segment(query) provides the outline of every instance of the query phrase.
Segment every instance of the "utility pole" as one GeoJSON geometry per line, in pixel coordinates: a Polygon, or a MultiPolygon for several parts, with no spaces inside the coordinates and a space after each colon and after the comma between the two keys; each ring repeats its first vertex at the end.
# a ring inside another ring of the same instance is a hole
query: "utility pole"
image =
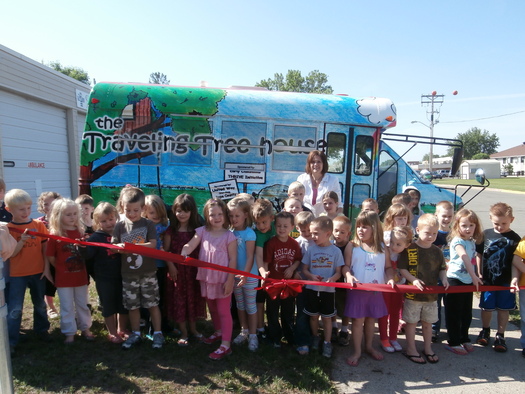
{"type": "MultiPolygon", "coordinates": [[[[427,117],[430,122],[429,126],[419,121],[413,121],[410,123],[419,123],[430,129],[430,141],[429,164],[429,170],[432,174],[433,158],[433,146],[434,142],[433,137],[434,125],[439,123],[440,108],[444,100],[444,95],[439,93],[439,96],[435,90],[430,94],[424,95],[423,93],[421,96],[421,102],[422,106],[425,105],[431,108],[427,108],[427,117]]],[[[456,90],[452,92],[453,95],[457,95],[458,91],[456,90]]]]}
{"type": "MultiPolygon", "coordinates": [[[[428,95],[421,95],[421,102],[422,106],[426,105],[430,107],[430,109],[427,108],[427,118],[429,118],[430,124],[429,123],[430,135],[431,141],[430,141],[429,164],[429,170],[432,174],[433,162],[433,137],[434,125],[438,123],[439,113],[440,108],[444,100],[444,95],[442,94],[438,95],[436,91],[434,91],[428,95]]],[[[457,92],[454,93],[457,94],[457,92]]]]}

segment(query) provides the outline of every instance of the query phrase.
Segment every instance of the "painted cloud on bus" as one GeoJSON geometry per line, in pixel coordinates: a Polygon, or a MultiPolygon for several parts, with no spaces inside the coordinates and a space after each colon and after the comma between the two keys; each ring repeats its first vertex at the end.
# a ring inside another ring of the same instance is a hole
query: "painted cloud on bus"
{"type": "Polygon", "coordinates": [[[358,108],[358,112],[365,117],[373,124],[379,124],[385,121],[385,119],[391,122],[396,122],[396,110],[394,104],[388,99],[372,97],[368,98],[357,100],[358,108]]]}

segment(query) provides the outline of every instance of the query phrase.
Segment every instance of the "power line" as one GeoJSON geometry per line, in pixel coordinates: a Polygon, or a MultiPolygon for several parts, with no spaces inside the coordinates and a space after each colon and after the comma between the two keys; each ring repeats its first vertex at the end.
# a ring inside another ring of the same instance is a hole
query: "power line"
{"type": "Polygon", "coordinates": [[[525,112],[525,110],[521,110],[523,111],[519,111],[511,113],[494,116],[481,118],[467,120],[453,121],[445,121],[439,123],[459,123],[470,122],[474,121],[490,119],[502,117],[509,116],[525,112]]]}

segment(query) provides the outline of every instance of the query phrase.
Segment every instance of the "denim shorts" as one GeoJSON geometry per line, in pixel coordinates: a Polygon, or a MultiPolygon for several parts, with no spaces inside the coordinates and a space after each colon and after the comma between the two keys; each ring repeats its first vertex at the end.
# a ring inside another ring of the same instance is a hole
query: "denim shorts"
{"type": "Polygon", "coordinates": [[[495,291],[489,291],[481,292],[480,301],[479,307],[485,311],[493,311],[497,309],[506,311],[515,310],[516,308],[516,300],[515,293],[511,293],[507,288],[507,290],[495,291]]]}

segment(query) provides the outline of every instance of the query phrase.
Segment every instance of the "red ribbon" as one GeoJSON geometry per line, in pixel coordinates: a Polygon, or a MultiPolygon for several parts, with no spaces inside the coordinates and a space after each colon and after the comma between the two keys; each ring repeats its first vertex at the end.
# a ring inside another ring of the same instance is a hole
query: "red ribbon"
{"type": "MultiPolygon", "coordinates": [[[[235,275],[240,275],[265,281],[264,288],[273,300],[278,296],[282,299],[295,296],[301,292],[303,285],[320,286],[369,291],[374,291],[396,293],[425,293],[429,294],[446,293],[465,293],[478,291],[475,286],[473,285],[451,286],[446,290],[441,286],[425,286],[423,291],[412,285],[395,285],[394,288],[386,284],[381,284],[359,283],[352,285],[348,283],[340,282],[328,282],[286,279],[261,278],[261,276],[188,257],[184,258],[183,256],[139,245],[127,243],[122,247],[113,244],[88,242],[50,234],[45,234],[33,231],[26,231],[27,234],[52,239],[63,242],[77,244],[85,246],[94,246],[121,250],[127,253],[138,254],[144,256],[185,265],[215,270],[229,273],[235,275]]],[[[492,291],[507,290],[511,287],[499,286],[490,286],[480,285],[479,291],[492,291]]],[[[24,231],[13,228],[9,228],[10,231],[24,233],[24,231]]],[[[525,289],[525,286],[521,286],[520,289],[525,289]]]]}
{"type": "Polygon", "coordinates": [[[296,282],[298,281],[282,279],[277,280],[270,278],[266,278],[263,288],[273,301],[278,298],[283,299],[290,297],[294,297],[302,292],[302,284],[296,282]]]}

